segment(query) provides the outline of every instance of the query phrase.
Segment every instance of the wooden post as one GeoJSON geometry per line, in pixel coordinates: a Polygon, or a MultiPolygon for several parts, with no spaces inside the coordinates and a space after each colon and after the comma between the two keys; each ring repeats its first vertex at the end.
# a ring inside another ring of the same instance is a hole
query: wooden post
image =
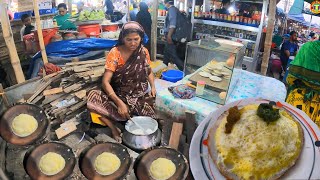
{"type": "Polygon", "coordinates": [[[131,21],[130,12],[130,1],[132,0],[127,0],[127,20],[128,22],[131,21]]]}
{"type": "Polygon", "coordinates": [[[157,27],[158,15],[158,11],[159,1],[157,0],[153,0],[152,15],[152,21],[151,38],[151,60],[156,61],[157,49],[157,27]]]}
{"type": "Polygon", "coordinates": [[[34,11],[35,15],[37,30],[39,42],[41,54],[42,55],[43,63],[46,64],[48,63],[48,60],[46,52],[44,43],[42,30],[41,25],[39,10],[39,9],[38,5],[37,0],[33,0],[34,11]]]}
{"type": "Polygon", "coordinates": [[[6,8],[6,3],[5,5],[4,0],[0,0],[0,14],[1,24],[4,40],[5,38],[6,45],[9,51],[10,60],[15,74],[17,83],[21,83],[25,81],[25,79],[21,66],[19,58],[15,44],[12,33],[12,30],[10,24],[9,19],[6,8]]]}
{"type": "Polygon", "coordinates": [[[72,14],[72,0],[68,0],[68,11],[71,16],[72,14]]]}
{"type": "Polygon", "coordinates": [[[276,11],[276,0],[269,0],[269,10],[268,19],[267,30],[266,35],[264,49],[264,53],[261,68],[261,73],[264,75],[268,74],[267,73],[268,66],[270,55],[271,47],[272,43],[272,39],[274,28],[275,17],[276,11]]]}

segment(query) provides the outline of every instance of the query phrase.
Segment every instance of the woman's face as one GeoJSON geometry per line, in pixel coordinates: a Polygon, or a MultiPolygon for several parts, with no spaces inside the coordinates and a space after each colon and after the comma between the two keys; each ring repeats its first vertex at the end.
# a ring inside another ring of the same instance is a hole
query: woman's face
{"type": "Polygon", "coordinates": [[[139,46],[141,42],[141,38],[139,34],[137,33],[131,33],[127,35],[124,38],[124,43],[125,47],[129,49],[131,51],[135,51],[139,46]]]}

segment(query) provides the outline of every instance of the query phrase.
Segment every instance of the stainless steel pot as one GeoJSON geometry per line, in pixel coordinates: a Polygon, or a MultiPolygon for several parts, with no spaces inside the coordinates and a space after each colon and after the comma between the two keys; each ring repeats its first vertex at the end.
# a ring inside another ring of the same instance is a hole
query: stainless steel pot
{"type": "Polygon", "coordinates": [[[158,127],[158,122],[150,117],[144,116],[137,116],[132,118],[132,119],[148,131],[144,134],[138,131],[139,128],[132,122],[128,121],[125,127],[125,131],[123,133],[122,140],[125,145],[132,149],[136,151],[142,151],[152,147],[156,146],[160,143],[161,137],[161,131],[158,127]]]}

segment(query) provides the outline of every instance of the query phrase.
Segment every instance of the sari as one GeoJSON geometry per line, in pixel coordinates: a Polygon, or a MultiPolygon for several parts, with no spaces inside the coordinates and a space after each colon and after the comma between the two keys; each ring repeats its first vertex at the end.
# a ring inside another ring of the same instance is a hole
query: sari
{"type": "MultiPolygon", "coordinates": [[[[124,65],[116,69],[114,73],[110,83],[114,90],[117,96],[127,105],[129,109],[130,115],[147,116],[154,118],[156,118],[154,107],[155,103],[155,97],[149,97],[147,92],[148,88],[148,77],[151,72],[151,69],[148,63],[145,52],[143,46],[140,46],[127,61],[124,65]]],[[[121,117],[118,111],[116,106],[111,99],[109,99],[105,92],[101,90],[91,90],[88,95],[87,108],[91,111],[115,121],[124,121],[128,120],[122,117],[121,117]]]]}
{"type": "Polygon", "coordinates": [[[288,86],[289,86],[287,95],[286,102],[294,106],[303,111],[320,127],[320,58],[319,54],[320,50],[320,40],[315,42],[309,42],[303,45],[296,57],[292,63],[289,69],[289,73],[287,79],[288,86]]]}

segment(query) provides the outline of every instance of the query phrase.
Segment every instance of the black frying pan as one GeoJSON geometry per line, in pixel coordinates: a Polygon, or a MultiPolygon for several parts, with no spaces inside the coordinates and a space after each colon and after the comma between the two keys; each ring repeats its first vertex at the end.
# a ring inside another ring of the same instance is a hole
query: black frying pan
{"type": "Polygon", "coordinates": [[[47,119],[43,109],[38,106],[31,104],[20,104],[12,107],[7,110],[4,114],[0,121],[0,134],[3,139],[8,142],[12,144],[19,145],[28,145],[36,143],[36,142],[41,140],[45,137],[49,124],[49,123],[48,119],[47,119]],[[21,114],[27,114],[32,116],[36,119],[38,123],[38,127],[35,132],[30,135],[26,137],[20,137],[16,135],[12,132],[11,125],[14,118],[21,114]]]}
{"type": "Polygon", "coordinates": [[[52,142],[50,143],[42,144],[34,147],[28,150],[28,151],[25,155],[23,163],[24,164],[24,168],[28,175],[34,180],[59,180],[64,179],[71,175],[73,171],[76,161],[75,155],[74,154],[71,148],[66,145],[62,143],[56,142],[52,142]],[[41,172],[41,171],[38,164],[42,156],[48,153],[49,152],[53,152],[59,154],[64,158],[66,163],[64,169],[57,174],[56,175],[48,176],[41,172]]]}
{"type": "Polygon", "coordinates": [[[80,157],[79,158],[79,163],[80,169],[83,175],[90,180],[118,180],[123,179],[127,176],[130,171],[132,163],[132,160],[125,146],[122,145],[118,143],[114,143],[109,142],[93,145],[89,147],[81,153],[80,157]],[[108,152],[117,155],[121,162],[121,165],[119,169],[111,175],[103,176],[96,172],[94,165],[95,160],[97,156],[103,153],[104,152],[108,152]]]}
{"type": "Polygon", "coordinates": [[[149,172],[150,167],[152,162],[157,159],[160,158],[166,158],[170,160],[174,163],[176,167],[176,171],[174,175],[167,180],[182,180],[186,179],[187,176],[189,171],[189,167],[188,162],[184,155],[176,150],[169,147],[155,147],[144,151],[139,155],[134,164],[134,170],[135,174],[138,179],[139,180],[154,180],[151,176],[149,172]]]}

